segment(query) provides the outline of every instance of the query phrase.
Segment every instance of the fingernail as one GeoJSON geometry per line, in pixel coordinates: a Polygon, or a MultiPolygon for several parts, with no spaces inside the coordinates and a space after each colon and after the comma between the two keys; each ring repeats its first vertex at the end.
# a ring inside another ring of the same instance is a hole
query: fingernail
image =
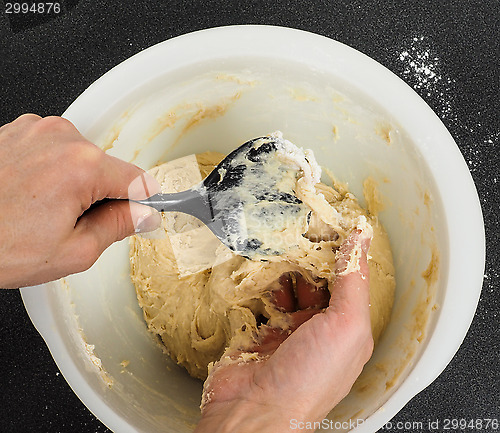
{"type": "Polygon", "coordinates": [[[155,211],[151,212],[138,218],[136,223],[134,224],[135,228],[135,233],[145,233],[153,231],[160,227],[161,223],[161,217],[159,213],[155,211]]]}
{"type": "Polygon", "coordinates": [[[161,224],[161,217],[159,213],[154,209],[147,206],[143,205],[130,201],[129,203],[131,216],[135,231],[135,233],[144,233],[153,231],[157,229],[161,224]]]}
{"type": "Polygon", "coordinates": [[[147,198],[161,191],[161,188],[159,184],[153,176],[146,172],[144,172],[139,176],[134,179],[130,184],[128,190],[128,197],[131,199],[139,200],[147,198]]]}

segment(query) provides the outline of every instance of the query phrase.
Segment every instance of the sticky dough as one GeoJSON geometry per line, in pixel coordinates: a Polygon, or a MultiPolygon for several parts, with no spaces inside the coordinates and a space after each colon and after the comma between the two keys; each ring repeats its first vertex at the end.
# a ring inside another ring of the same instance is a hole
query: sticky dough
{"type": "MultiPolygon", "coordinates": [[[[278,257],[271,261],[249,260],[234,254],[224,246],[196,218],[180,213],[164,214],[160,235],[151,239],[140,236],[132,236],[130,247],[131,275],[149,330],[158,335],[173,360],[186,368],[193,377],[206,379],[209,364],[219,360],[226,350],[250,348],[254,343],[259,317],[267,317],[269,326],[279,326],[286,329],[288,325],[287,316],[275,308],[270,298],[271,291],[279,287],[278,278],[285,272],[300,272],[309,283],[327,285],[331,289],[334,280],[335,256],[337,249],[364,215],[374,231],[369,253],[371,320],[374,339],[376,344],[390,317],[395,285],[392,255],[387,234],[375,215],[371,215],[359,205],[357,200],[343,185],[334,183],[333,188],[319,182],[315,187],[306,189],[306,193],[319,196],[319,204],[312,213],[306,235],[300,238],[299,248],[292,249],[285,257],[278,257]],[[176,236],[165,236],[165,232],[172,234],[172,230],[186,234],[181,242],[176,236]]],[[[154,168],[151,172],[161,184],[163,192],[174,192],[189,188],[206,176],[225,155],[213,152],[208,152],[154,168]],[[196,171],[189,167],[189,160],[197,163],[196,171]]]]}

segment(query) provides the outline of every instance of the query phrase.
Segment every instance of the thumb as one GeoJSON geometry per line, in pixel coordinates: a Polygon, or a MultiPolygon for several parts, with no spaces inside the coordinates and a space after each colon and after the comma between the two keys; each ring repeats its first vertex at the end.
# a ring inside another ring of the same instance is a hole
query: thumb
{"type": "Polygon", "coordinates": [[[346,313],[353,314],[357,313],[362,315],[369,307],[369,273],[367,259],[367,254],[373,233],[372,227],[367,222],[365,218],[362,218],[355,229],[351,232],[347,239],[341,246],[337,254],[336,267],[336,278],[332,290],[329,307],[342,314],[346,313]]]}
{"type": "MultiPolygon", "coordinates": [[[[83,251],[83,261],[88,267],[95,262],[105,249],[115,242],[133,234],[153,231],[161,225],[161,215],[153,208],[126,200],[110,200],[84,213],[78,220],[72,236],[68,242],[68,250],[73,251],[83,251]]],[[[142,173],[130,183],[128,195],[131,199],[143,199],[159,191],[160,187],[153,177],[146,173],[142,173]]]]}
{"type": "Polygon", "coordinates": [[[84,241],[85,237],[90,237],[100,245],[99,249],[101,252],[113,243],[122,239],[135,233],[142,233],[152,231],[158,228],[161,223],[161,217],[159,213],[151,207],[123,200],[112,200],[95,208],[82,216],[79,220],[75,229],[80,242],[84,241]]]}

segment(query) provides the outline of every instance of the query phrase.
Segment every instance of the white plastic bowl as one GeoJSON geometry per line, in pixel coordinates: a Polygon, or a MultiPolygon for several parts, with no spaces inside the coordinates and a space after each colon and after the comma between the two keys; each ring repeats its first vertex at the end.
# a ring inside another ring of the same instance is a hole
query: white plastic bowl
{"type": "MultiPolygon", "coordinates": [[[[379,215],[389,234],[395,258],[397,285],[393,317],[373,357],[350,395],[329,415],[338,422],[351,419],[358,432],[374,432],[388,421],[413,397],[436,378],[452,358],[466,335],[478,302],[483,274],[485,249],[482,217],[476,190],[464,160],[448,131],[424,101],[396,76],[364,54],[327,38],[294,29],[262,26],[237,26],[206,30],[174,38],[143,51],[109,71],[86,90],[64,113],[83,134],[114,155],[149,169],[156,162],[206,150],[229,151],[243,141],[279,129],[297,145],[313,148],[320,164],[332,170],[362,200],[362,181],[369,175],[377,180],[387,208],[379,215]],[[439,258],[438,272],[432,272],[427,282],[422,276],[433,255],[439,258]]],[[[110,247],[89,271],[55,282],[21,290],[29,316],[44,339],[66,380],[87,407],[109,428],[118,432],[190,432],[198,421],[201,384],[169,360],[146,328],[129,278],[128,243],[124,241],[110,247]]]]}

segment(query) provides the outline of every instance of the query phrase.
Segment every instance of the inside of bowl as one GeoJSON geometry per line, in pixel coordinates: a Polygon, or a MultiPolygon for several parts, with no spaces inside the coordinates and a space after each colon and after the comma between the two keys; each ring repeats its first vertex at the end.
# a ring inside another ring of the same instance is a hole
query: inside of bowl
{"type": "MultiPolygon", "coordinates": [[[[396,113],[389,112],[337,77],[288,62],[243,58],[206,63],[160,77],[128,93],[94,124],[81,133],[111,154],[147,169],[159,163],[190,154],[211,150],[227,153],[249,139],[281,129],[285,137],[299,146],[313,149],[318,162],[354,193],[363,205],[363,181],[370,176],[374,179],[383,204],[379,217],[389,234],[395,263],[397,284],[392,318],[371,360],[348,396],[328,417],[333,420],[365,419],[384,404],[412,369],[425,345],[439,311],[446,274],[446,229],[439,195],[416,143],[411,141],[396,120],[396,113]]],[[[109,406],[138,430],[150,432],[191,432],[198,420],[202,384],[172,362],[153,335],[148,332],[129,277],[128,244],[126,240],[110,247],[90,270],[59,282],[66,289],[53,291],[55,314],[76,332],[68,332],[68,344],[73,345],[78,364],[93,387],[99,388],[109,406]]],[[[331,179],[324,173],[323,182],[330,183],[331,179]]]]}

